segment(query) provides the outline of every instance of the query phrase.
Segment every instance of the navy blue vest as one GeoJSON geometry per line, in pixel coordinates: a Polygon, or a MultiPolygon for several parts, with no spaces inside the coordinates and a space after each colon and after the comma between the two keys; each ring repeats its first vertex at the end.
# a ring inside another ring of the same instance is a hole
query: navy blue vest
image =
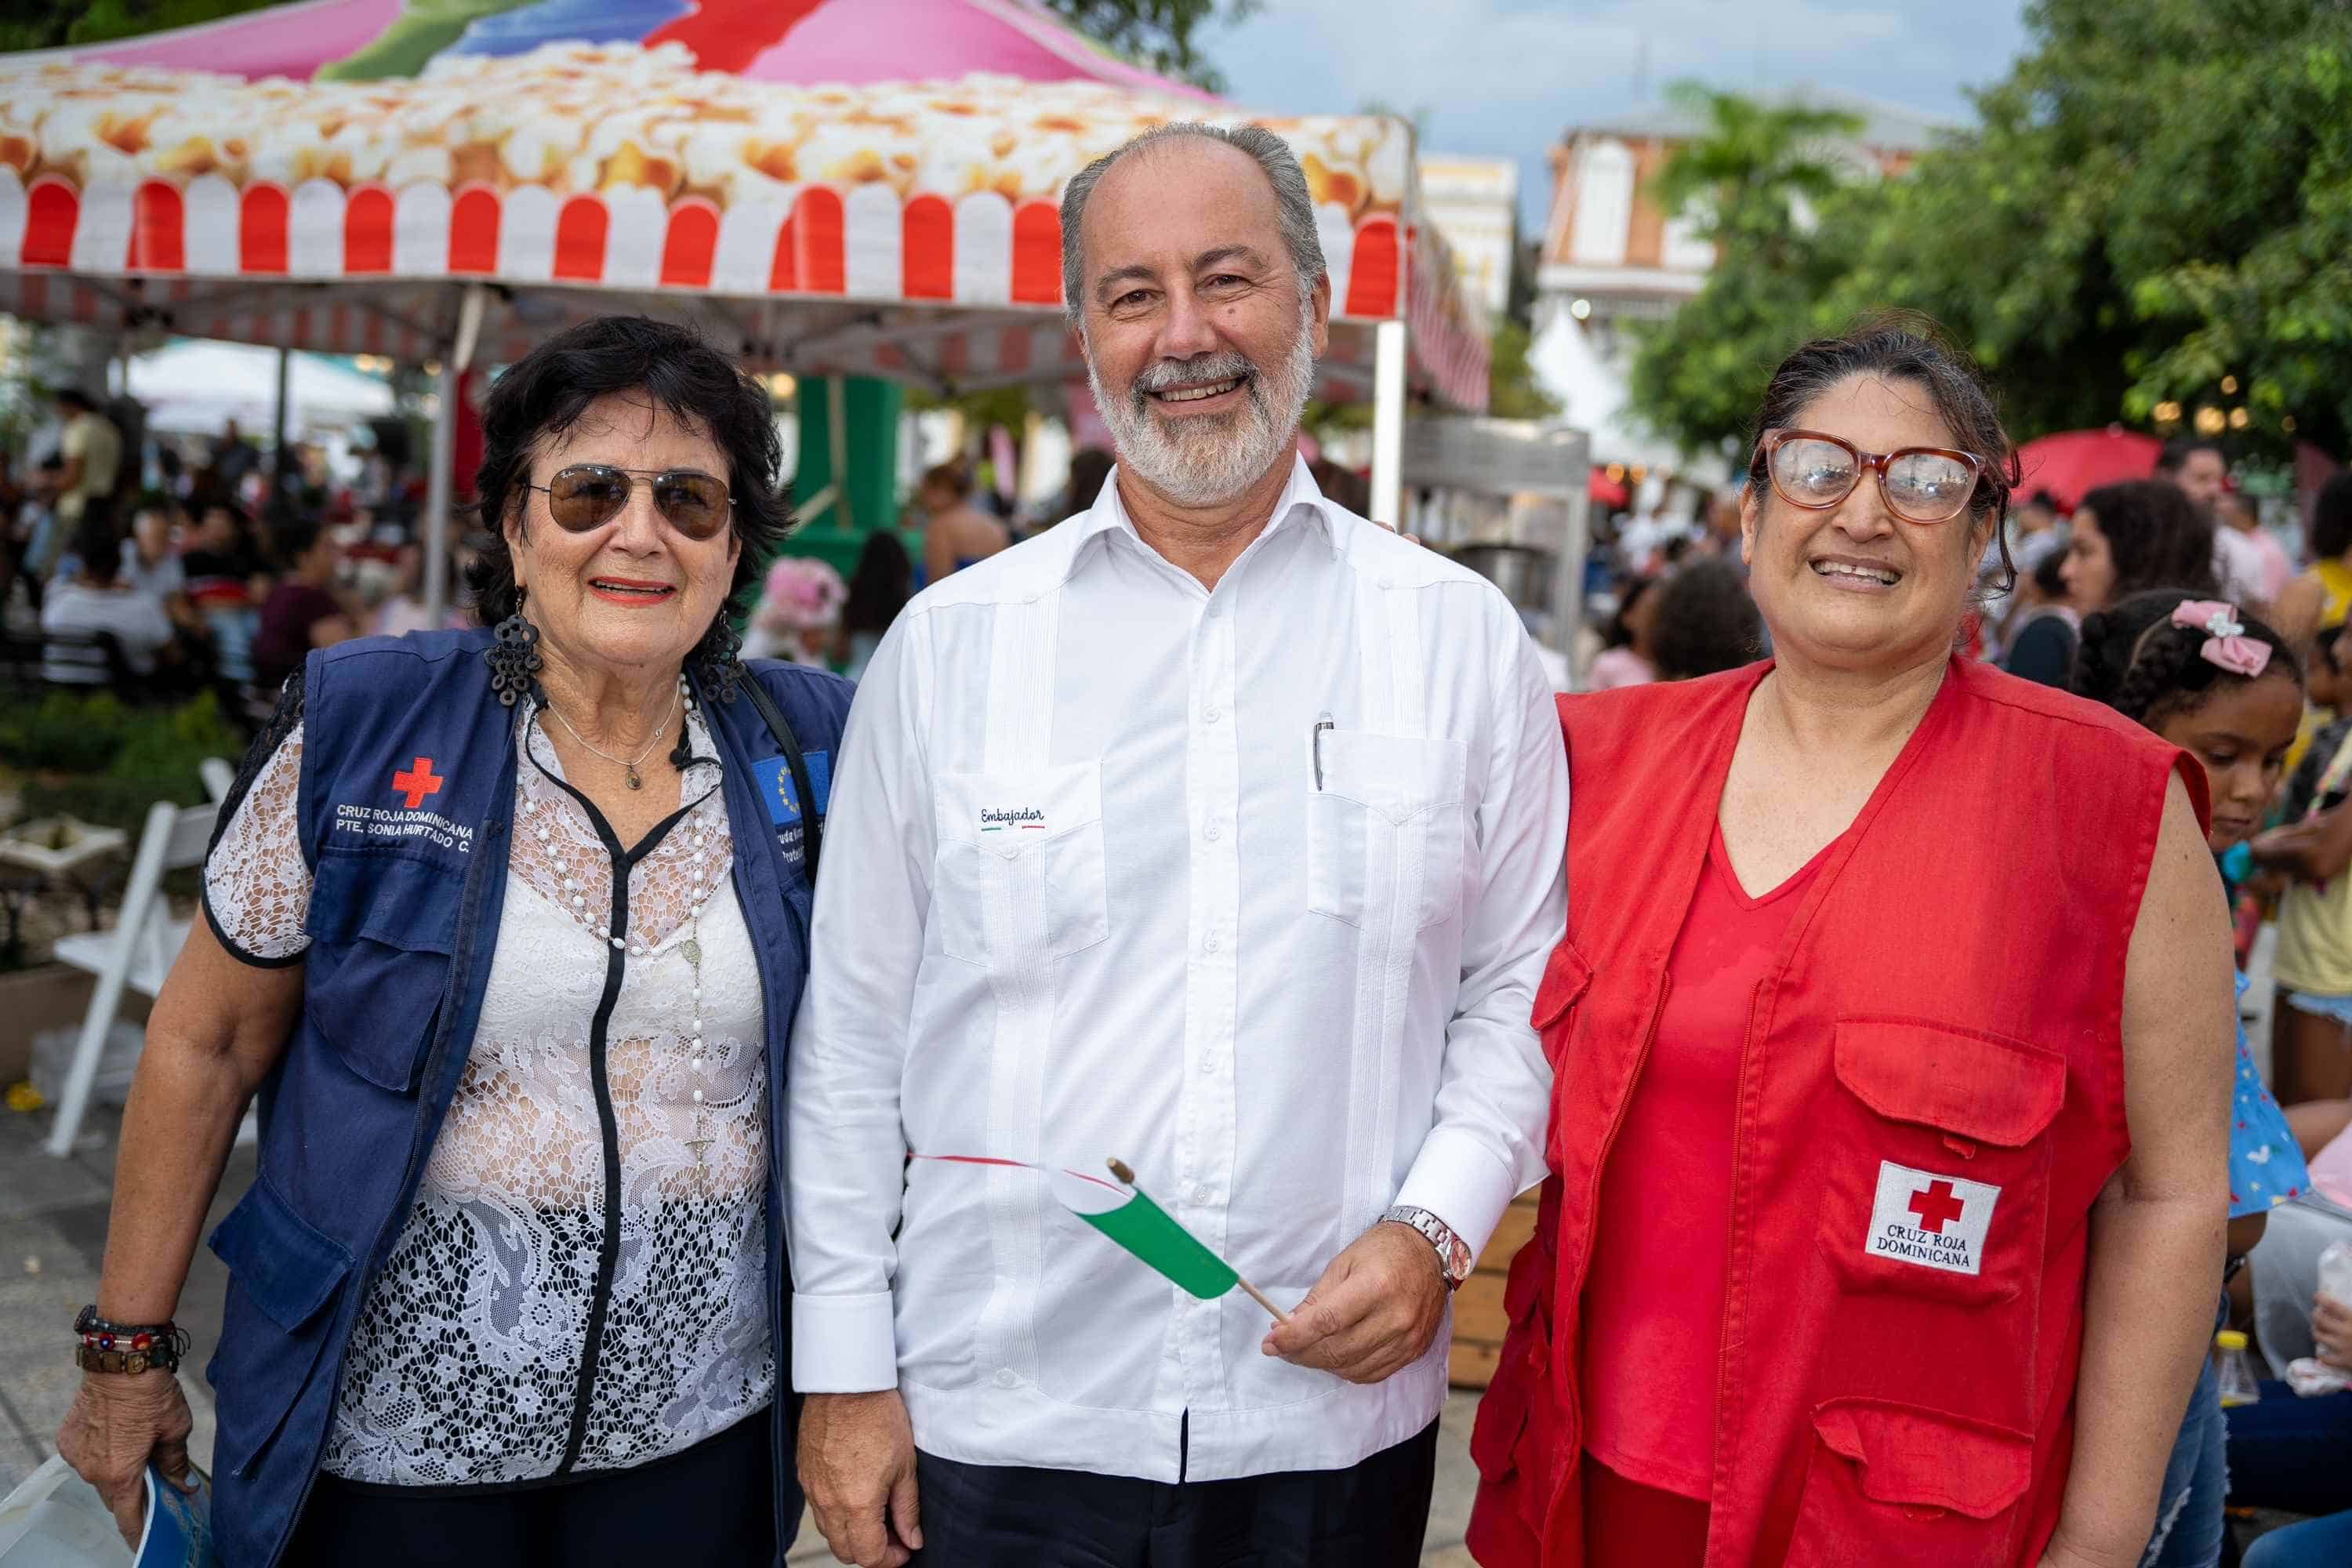
{"type": "MultiPolygon", "coordinates": [[[[299,836],[312,871],[302,1016],[260,1096],[259,1174],[209,1242],[231,1270],[222,1339],[207,1372],[217,1399],[215,1535],[226,1568],[268,1568],[280,1557],[317,1472],[355,1318],[412,1205],[425,1163],[467,1061],[500,922],[519,758],[512,711],[496,701],[482,655],[491,634],[467,630],[359,640],[309,656],[305,677],[299,836]]],[[[802,869],[803,818],[780,748],[750,700],[703,702],[723,763],[725,804],[735,840],[732,879],[752,941],[763,991],[770,1095],[769,1300],[779,1389],[772,1412],[779,1553],[791,1543],[803,1505],[793,1464],[785,1233],[782,1215],[787,1044],[806,974],[811,891],[802,869]]],[[[819,815],[852,688],[837,677],[764,661],[751,668],[807,753],[819,815]]]]}

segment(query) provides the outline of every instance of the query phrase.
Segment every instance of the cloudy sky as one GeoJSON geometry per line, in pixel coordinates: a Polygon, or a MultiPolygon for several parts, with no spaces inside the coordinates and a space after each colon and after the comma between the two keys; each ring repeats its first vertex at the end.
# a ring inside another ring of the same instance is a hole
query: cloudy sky
{"type": "Polygon", "coordinates": [[[1267,0],[1260,16],[1210,36],[1208,52],[1226,76],[1234,102],[1291,112],[1351,112],[1374,100],[1407,112],[1425,110],[1426,145],[1437,152],[1512,157],[1521,163],[1522,227],[1538,232],[1549,190],[1545,152],[1572,122],[1632,108],[1671,80],[1693,76],[1727,89],[1780,89],[1809,81],[1958,119],[1970,112],[1964,89],[2000,78],[2024,46],[2023,0],[1267,0]]]}

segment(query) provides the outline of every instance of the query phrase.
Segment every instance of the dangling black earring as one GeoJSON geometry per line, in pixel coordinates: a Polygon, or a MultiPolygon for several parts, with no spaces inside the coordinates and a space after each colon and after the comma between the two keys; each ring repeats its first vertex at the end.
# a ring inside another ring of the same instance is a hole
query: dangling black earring
{"type": "Polygon", "coordinates": [[[738,684],[747,673],[739,655],[744,640],[723,612],[716,620],[697,650],[696,658],[700,667],[709,696],[720,702],[732,703],[738,684]]]}
{"type": "Polygon", "coordinates": [[[534,690],[537,673],[544,667],[537,649],[540,632],[522,614],[523,590],[518,589],[515,610],[495,626],[495,641],[483,651],[482,658],[492,672],[492,689],[502,705],[511,708],[519,698],[534,690]]]}

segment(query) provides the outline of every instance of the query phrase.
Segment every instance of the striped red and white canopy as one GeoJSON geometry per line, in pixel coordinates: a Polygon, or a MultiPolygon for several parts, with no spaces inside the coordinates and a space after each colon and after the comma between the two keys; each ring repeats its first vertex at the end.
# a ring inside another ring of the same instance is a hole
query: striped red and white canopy
{"type": "Polygon", "coordinates": [[[1369,384],[1369,323],[1402,317],[1411,328],[1415,381],[1458,407],[1485,405],[1487,354],[1437,235],[1415,223],[1409,129],[1382,119],[1268,119],[1099,82],[1014,82],[1000,78],[807,88],[698,71],[677,47],[564,46],[431,70],[410,81],[244,82],[200,72],[79,61],[0,74],[0,309],[26,316],[333,351],[425,358],[451,338],[461,284],[492,287],[484,352],[505,358],[566,321],[629,302],[701,323],[760,364],[797,374],[877,374],[945,391],[1070,376],[1077,361],[1062,322],[1060,191],[1070,174],[1142,128],[1182,116],[1264,124],[1291,141],[1307,174],[1339,326],[1325,381],[1343,395],[1369,384]]]}

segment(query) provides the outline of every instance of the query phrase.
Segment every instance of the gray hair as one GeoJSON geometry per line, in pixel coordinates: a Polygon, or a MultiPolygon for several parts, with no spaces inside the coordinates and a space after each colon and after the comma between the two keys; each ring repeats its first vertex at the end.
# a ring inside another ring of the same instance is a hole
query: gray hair
{"type": "Polygon", "coordinates": [[[1197,121],[1179,121],[1153,128],[1093,162],[1067,183],[1060,206],[1066,317],[1073,328],[1082,330],[1084,314],[1082,224],[1086,205],[1099,180],[1122,158],[1157,144],[1186,138],[1222,142],[1250,155],[1265,175],[1276,199],[1282,238],[1298,279],[1302,301],[1327,275],[1309,187],[1297,158],[1282,136],[1257,125],[1225,127],[1197,121]]]}

